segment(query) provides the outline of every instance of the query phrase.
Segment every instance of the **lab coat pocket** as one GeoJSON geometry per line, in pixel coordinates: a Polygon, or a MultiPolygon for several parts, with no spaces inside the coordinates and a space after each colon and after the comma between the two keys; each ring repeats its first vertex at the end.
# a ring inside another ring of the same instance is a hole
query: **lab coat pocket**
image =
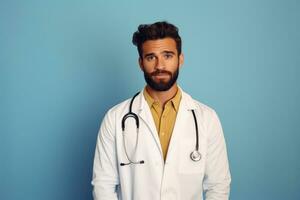
{"type": "Polygon", "coordinates": [[[194,141],[183,141],[180,146],[180,156],[179,169],[178,169],[180,174],[187,174],[185,175],[192,174],[199,174],[204,173],[204,168],[205,164],[204,162],[205,158],[203,157],[203,153],[201,152],[201,148],[199,151],[201,155],[201,159],[198,161],[193,161],[190,156],[191,152],[193,152],[195,149],[194,141]]]}

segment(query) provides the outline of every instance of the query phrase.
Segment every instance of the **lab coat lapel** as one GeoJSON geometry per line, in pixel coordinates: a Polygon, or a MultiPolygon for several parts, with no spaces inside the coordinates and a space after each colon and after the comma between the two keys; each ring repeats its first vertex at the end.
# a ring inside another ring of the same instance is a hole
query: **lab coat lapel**
{"type": "Polygon", "coordinates": [[[137,109],[139,109],[137,113],[140,118],[148,128],[150,131],[154,140],[155,140],[157,147],[159,150],[162,157],[162,151],[160,142],[156,128],[152,115],[152,114],[148,105],[144,97],[143,92],[142,90],[141,93],[139,95],[139,106],[141,106],[137,109]]]}
{"type": "Polygon", "coordinates": [[[174,151],[179,144],[181,140],[181,137],[183,137],[184,131],[188,131],[188,127],[189,127],[191,123],[189,119],[193,119],[189,116],[193,116],[191,110],[195,110],[197,108],[194,102],[190,96],[181,90],[182,92],[182,97],[177,115],[173,130],[171,139],[169,144],[166,162],[170,159],[172,159],[174,155],[176,158],[174,151]]]}

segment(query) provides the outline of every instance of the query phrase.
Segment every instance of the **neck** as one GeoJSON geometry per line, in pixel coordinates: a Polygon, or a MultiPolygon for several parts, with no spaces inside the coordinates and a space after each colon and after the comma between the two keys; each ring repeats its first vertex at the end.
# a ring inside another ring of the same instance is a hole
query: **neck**
{"type": "Polygon", "coordinates": [[[148,93],[154,100],[159,101],[162,106],[164,106],[166,102],[175,96],[178,90],[178,87],[176,83],[168,90],[166,91],[158,91],[154,90],[150,87],[147,84],[146,89],[148,93]]]}

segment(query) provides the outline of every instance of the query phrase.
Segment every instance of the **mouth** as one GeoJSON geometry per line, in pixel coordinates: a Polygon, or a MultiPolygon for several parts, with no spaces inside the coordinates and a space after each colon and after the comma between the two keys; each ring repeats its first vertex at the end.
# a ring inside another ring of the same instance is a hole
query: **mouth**
{"type": "Polygon", "coordinates": [[[159,73],[157,74],[152,76],[154,80],[161,82],[159,81],[165,81],[170,79],[170,75],[166,73],[159,73]]]}
{"type": "Polygon", "coordinates": [[[159,73],[152,76],[160,78],[163,77],[167,77],[170,75],[167,73],[159,73]]]}

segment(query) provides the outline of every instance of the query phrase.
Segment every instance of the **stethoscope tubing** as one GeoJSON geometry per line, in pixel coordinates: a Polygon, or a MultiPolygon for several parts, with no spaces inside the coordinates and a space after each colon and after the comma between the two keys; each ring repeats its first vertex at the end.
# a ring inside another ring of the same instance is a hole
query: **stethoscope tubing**
{"type": "MultiPolygon", "coordinates": [[[[139,134],[139,119],[137,115],[133,112],[132,111],[132,107],[134,100],[139,94],[141,92],[137,92],[132,98],[130,102],[129,111],[129,112],[124,115],[121,122],[123,138],[123,144],[126,157],[129,162],[127,163],[120,163],[120,166],[123,166],[133,164],[143,164],[145,163],[144,160],[136,161],[132,161],[129,156],[127,151],[125,139],[125,123],[128,118],[130,118],[130,117],[135,119],[137,129],[137,133],[138,134],[139,134]]],[[[190,155],[191,160],[192,160],[195,162],[199,161],[201,158],[201,154],[199,151],[199,140],[198,125],[196,115],[194,110],[191,110],[193,115],[196,133],[196,139],[195,150],[192,151],[190,155]]],[[[138,140],[139,136],[137,134],[137,140],[138,140]]]]}

